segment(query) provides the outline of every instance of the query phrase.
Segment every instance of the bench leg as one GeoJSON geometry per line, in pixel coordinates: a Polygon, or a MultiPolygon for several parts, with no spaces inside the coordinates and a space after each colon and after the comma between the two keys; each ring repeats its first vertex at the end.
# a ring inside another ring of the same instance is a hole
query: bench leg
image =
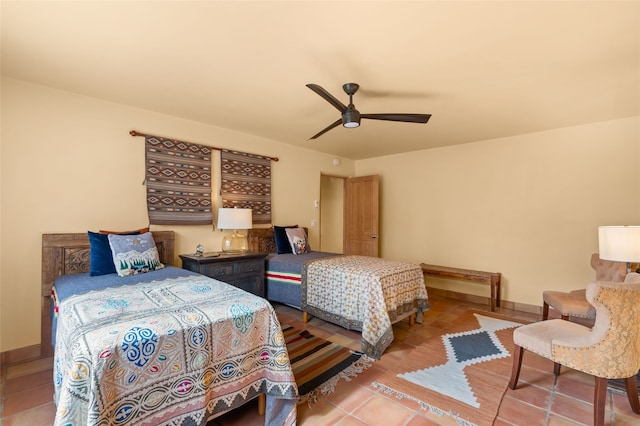
{"type": "Polygon", "coordinates": [[[493,274],[490,281],[491,289],[491,312],[495,312],[496,307],[500,307],[500,282],[501,280],[499,275],[493,274]]]}
{"type": "Polygon", "coordinates": [[[303,311],[303,322],[306,323],[309,321],[308,313],[305,311],[303,311]]]}
{"type": "Polygon", "coordinates": [[[495,312],[496,308],[496,297],[495,293],[496,293],[495,287],[492,283],[491,285],[491,298],[490,302],[491,308],[491,312],[495,312]]]}

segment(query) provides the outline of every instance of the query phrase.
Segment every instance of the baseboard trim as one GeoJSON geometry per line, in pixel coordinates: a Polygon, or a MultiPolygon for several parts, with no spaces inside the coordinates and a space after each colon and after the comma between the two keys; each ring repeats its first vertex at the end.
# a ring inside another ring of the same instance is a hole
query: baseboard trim
{"type": "MultiPolygon", "coordinates": [[[[472,303],[490,305],[490,298],[481,296],[462,293],[438,288],[428,287],[427,285],[427,290],[428,294],[438,295],[439,296],[472,303]]],[[[523,312],[541,315],[542,313],[542,308],[541,306],[519,303],[501,299],[500,302],[500,307],[507,309],[523,312]]]]}
{"type": "Polygon", "coordinates": [[[41,345],[39,344],[29,346],[15,349],[7,351],[0,353],[0,364],[5,365],[13,364],[33,359],[41,358],[41,345]]]}

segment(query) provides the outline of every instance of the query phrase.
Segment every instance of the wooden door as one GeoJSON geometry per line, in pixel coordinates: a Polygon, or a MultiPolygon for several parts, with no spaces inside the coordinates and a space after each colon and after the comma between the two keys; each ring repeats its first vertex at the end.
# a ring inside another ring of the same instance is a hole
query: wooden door
{"type": "Polygon", "coordinates": [[[378,218],[379,200],[379,175],[374,175],[345,179],[345,205],[344,228],[344,253],[348,254],[378,257],[379,243],[379,222],[378,218]]]}

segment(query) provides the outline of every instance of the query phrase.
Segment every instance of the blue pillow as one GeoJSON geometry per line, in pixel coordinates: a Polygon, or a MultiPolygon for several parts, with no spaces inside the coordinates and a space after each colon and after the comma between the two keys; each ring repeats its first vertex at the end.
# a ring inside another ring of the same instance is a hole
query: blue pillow
{"type": "Polygon", "coordinates": [[[286,228],[297,228],[299,225],[295,225],[291,226],[274,226],[274,236],[276,248],[278,254],[283,254],[292,253],[292,248],[286,233],[286,228]]]}
{"type": "Polygon", "coordinates": [[[148,232],[150,228],[142,228],[138,230],[118,232],[119,231],[106,231],[102,230],[98,233],[88,231],[88,235],[90,246],[90,276],[97,276],[116,273],[115,264],[114,266],[112,253],[107,234],[137,235],[143,233],[148,232]]]}
{"type": "Polygon", "coordinates": [[[111,250],[108,239],[108,235],[88,231],[88,234],[90,246],[90,276],[97,276],[116,273],[111,250]]]}

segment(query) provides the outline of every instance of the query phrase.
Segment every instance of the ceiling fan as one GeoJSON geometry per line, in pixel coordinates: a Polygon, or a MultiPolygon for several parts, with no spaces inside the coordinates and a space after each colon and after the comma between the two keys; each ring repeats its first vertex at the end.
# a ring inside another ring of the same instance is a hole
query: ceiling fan
{"type": "Polygon", "coordinates": [[[355,107],[352,100],[353,96],[359,89],[359,85],[355,83],[347,83],[343,85],[343,89],[349,96],[349,105],[346,106],[318,84],[306,84],[306,86],[319,95],[341,112],[341,118],[337,120],[309,139],[315,139],[342,123],[345,128],[354,128],[359,126],[361,118],[368,119],[417,123],[427,123],[432,114],[381,113],[373,114],[361,114],[355,107]]]}

